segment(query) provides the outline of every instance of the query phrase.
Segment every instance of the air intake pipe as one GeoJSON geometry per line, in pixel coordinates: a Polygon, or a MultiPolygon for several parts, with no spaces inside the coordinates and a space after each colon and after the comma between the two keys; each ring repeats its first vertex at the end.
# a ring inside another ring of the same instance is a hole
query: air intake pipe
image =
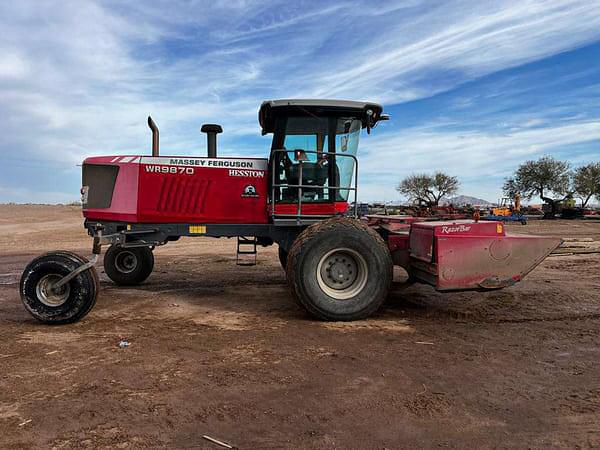
{"type": "Polygon", "coordinates": [[[154,157],[158,157],[159,155],[159,131],[157,126],[153,120],[149,115],[148,117],[148,125],[149,127],[152,131],[152,156],[154,157]]]}
{"type": "Polygon", "coordinates": [[[207,156],[210,158],[217,158],[217,134],[223,131],[221,126],[217,124],[203,124],[200,131],[207,134],[207,156]]]}

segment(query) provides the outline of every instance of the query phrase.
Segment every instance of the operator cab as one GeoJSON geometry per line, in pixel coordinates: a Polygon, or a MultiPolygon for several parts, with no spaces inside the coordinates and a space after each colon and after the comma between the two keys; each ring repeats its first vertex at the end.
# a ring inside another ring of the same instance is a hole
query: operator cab
{"type": "Polygon", "coordinates": [[[314,219],[346,212],[351,191],[356,205],[357,154],[360,131],[365,127],[368,133],[380,120],[387,120],[387,116],[382,114],[382,106],[375,103],[335,100],[278,100],[263,102],[259,112],[259,120],[263,134],[274,133],[269,161],[270,173],[270,206],[273,219],[289,220],[314,219]]]}

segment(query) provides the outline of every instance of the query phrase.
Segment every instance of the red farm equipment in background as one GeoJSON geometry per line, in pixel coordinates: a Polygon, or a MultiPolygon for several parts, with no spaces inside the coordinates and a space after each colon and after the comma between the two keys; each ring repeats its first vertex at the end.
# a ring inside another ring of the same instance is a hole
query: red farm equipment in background
{"type": "Polygon", "coordinates": [[[116,155],[87,158],[83,163],[82,190],[84,224],[93,240],[92,260],[64,251],[51,252],[35,259],[26,267],[20,283],[21,297],[29,312],[43,322],[66,323],[78,320],[90,311],[97,298],[98,284],[95,267],[103,246],[108,246],[103,262],[107,276],[118,285],[141,284],[153,271],[155,248],[186,236],[237,237],[239,254],[255,258],[257,246],[277,245],[293,297],[313,316],[327,320],[354,320],[368,317],[384,302],[392,281],[393,265],[403,266],[410,280],[429,284],[439,291],[501,289],[519,281],[561,243],[559,238],[507,235],[501,222],[451,221],[439,222],[403,217],[371,217],[366,223],[356,219],[358,163],[357,153],[360,130],[369,131],[387,117],[376,103],[329,100],[279,100],[263,102],[258,113],[263,134],[273,134],[269,158],[217,157],[216,139],[222,127],[210,123],[201,127],[208,139],[207,157],[160,156],[158,126],[149,118],[148,122],[153,134],[152,156],[116,155]],[[353,200],[354,210],[349,210],[349,197],[353,200]]]}

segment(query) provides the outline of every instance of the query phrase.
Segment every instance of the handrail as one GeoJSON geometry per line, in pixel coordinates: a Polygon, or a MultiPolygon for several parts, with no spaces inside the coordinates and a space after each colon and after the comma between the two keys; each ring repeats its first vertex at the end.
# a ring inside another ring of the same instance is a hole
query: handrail
{"type": "MultiPolygon", "coordinates": [[[[330,155],[350,158],[354,160],[354,175],[350,187],[334,186],[318,186],[302,184],[303,166],[304,160],[299,160],[299,176],[300,184],[291,184],[287,183],[279,184],[275,182],[276,167],[274,167],[276,160],[273,156],[272,178],[271,187],[271,212],[273,219],[278,216],[275,212],[275,189],[283,187],[294,188],[298,189],[297,212],[295,215],[291,214],[283,214],[280,216],[289,217],[295,217],[299,223],[302,218],[313,218],[317,215],[302,214],[302,189],[313,189],[317,188],[335,191],[354,191],[354,218],[358,217],[357,187],[358,177],[358,160],[356,156],[351,154],[345,154],[334,152],[326,152],[311,150],[301,150],[306,154],[330,155]]],[[[272,150],[272,154],[293,152],[297,149],[292,150],[284,149],[277,149],[272,150]]]]}

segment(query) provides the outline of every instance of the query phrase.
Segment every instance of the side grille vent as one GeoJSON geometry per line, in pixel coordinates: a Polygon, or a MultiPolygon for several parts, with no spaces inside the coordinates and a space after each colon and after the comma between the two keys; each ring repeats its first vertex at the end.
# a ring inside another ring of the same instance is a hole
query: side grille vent
{"type": "Polygon", "coordinates": [[[166,213],[187,214],[203,214],[206,203],[205,200],[210,184],[209,180],[186,177],[163,177],[161,189],[157,207],[157,211],[166,213]]]}

